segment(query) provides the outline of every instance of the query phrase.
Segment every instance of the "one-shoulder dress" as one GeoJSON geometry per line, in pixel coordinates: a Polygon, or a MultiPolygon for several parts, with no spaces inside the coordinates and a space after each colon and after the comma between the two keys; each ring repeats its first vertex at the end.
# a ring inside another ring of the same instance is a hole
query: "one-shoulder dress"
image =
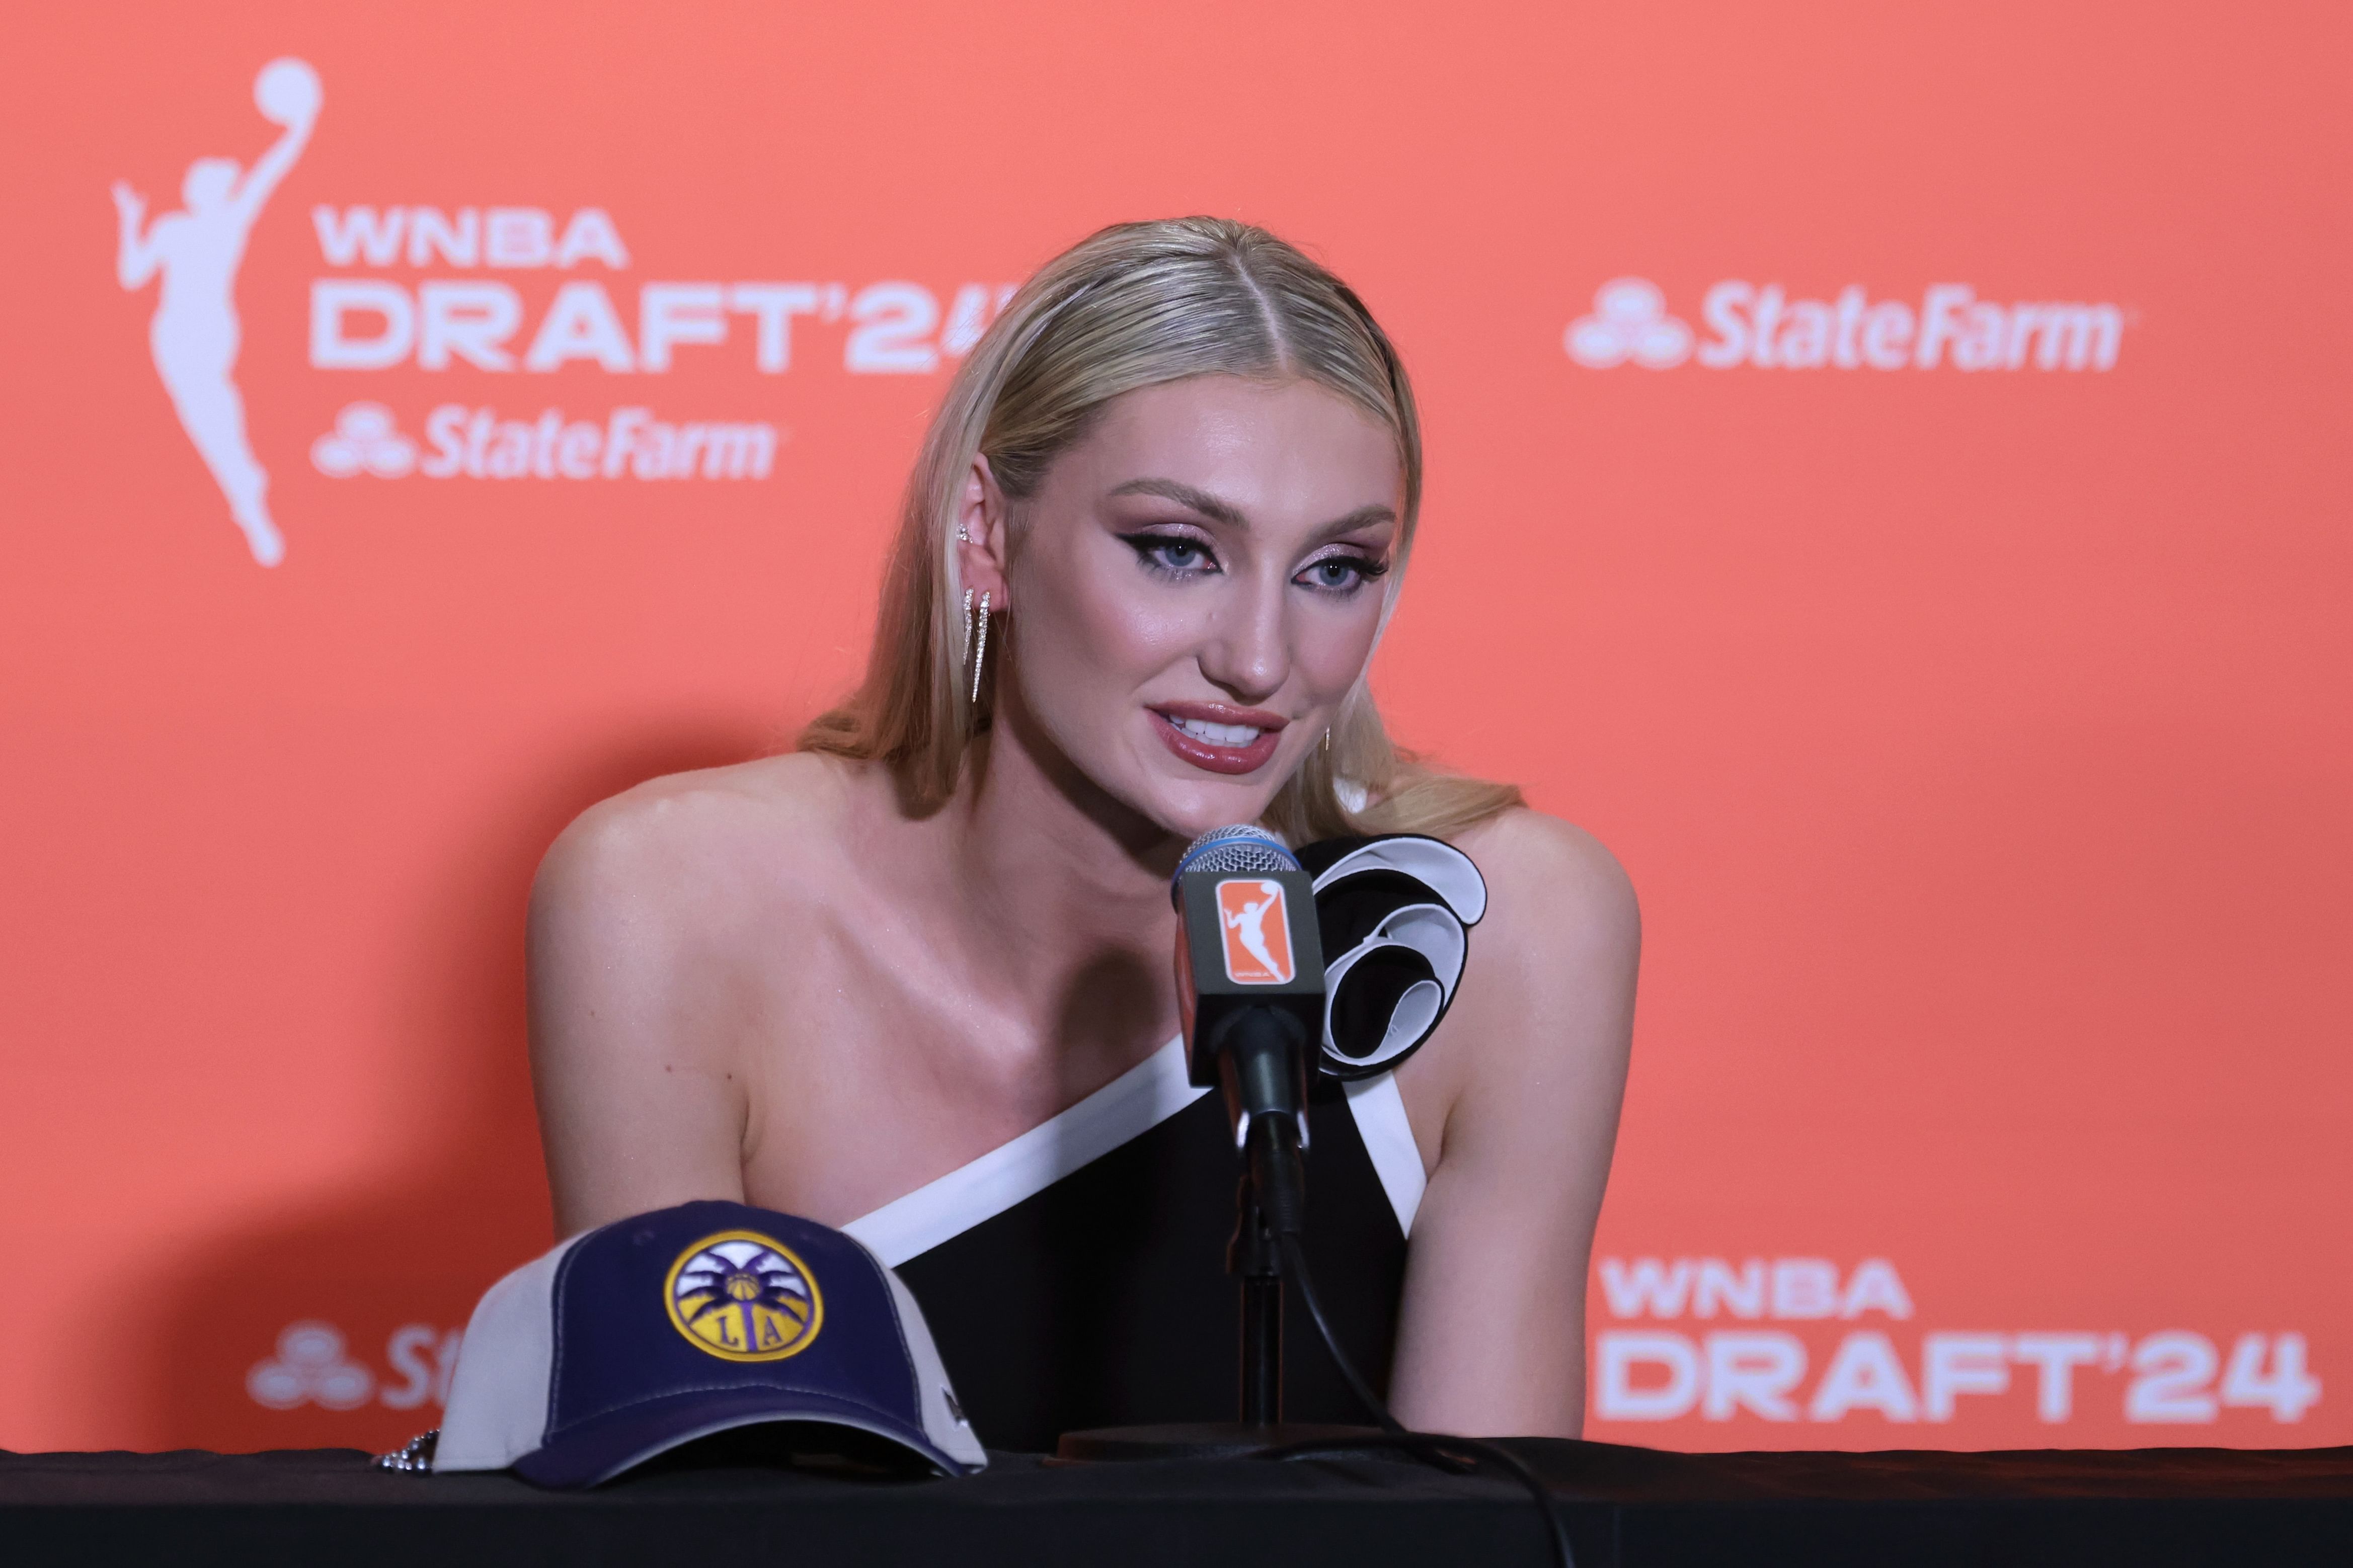
{"type": "MultiPolygon", "coordinates": [[[[986,1445],[999,1449],[1050,1452],[1062,1431],[1112,1426],[1235,1419],[1239,1389],[1239,1289],[1224,1267],[1241,1164],[1220,1097],[1189,1084],[1181,1038],[1040,1126],[844,1227],[895,1270],[919,1300],[961,1405],[986,1445]]],[[[1310,1100],[1305,1244],[1318,1296],[1356,1368],[1385,1395],[1410,1227],[1424,1188],[1424,1169],[1391,1073],[1348,1083],[1319,1077],[1310,1100]]],[[[1284,1417],[1291,1422],[1367,1423],[1293,1290],[1285,1300],[1284,1417]]]]}

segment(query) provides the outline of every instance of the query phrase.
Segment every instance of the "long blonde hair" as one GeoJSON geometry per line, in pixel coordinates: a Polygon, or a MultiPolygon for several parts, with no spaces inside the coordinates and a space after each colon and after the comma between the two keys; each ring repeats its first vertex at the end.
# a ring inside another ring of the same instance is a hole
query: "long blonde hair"
{"type": "MultiPolygon", "coordinates": [[[[1098,232],[1048,264],[1018,291],[956,372],[913,471],[885,579],[875,640],[861,687],[803,731],[799,749],[887,764],[911,810],[933,811],[954,793],[969,748],[989,723],[1002,657],[973,702],[954,522],[976,455],[984,455],[1017,517],[1057,456],[1082,437],[1106,403],[1136,389],[1204,374],[1311,381],[1364,408],[1394,434],[1404,474],[1403,507],[1383,621],[1393,607],[1415,534],[1422,482],[1421,440],[1409,382],[1394,347],[1356,296],[1327,270],[1266,230],[1231,220],[1190,217],[1114,226],[1098,232]]],[[[1329,735],[1271,801],[1262,821],[1294,844],[1361,832],[1420,832],[1444,837],[1522,803],[1518,789],[1430,769],[1392,745],[1363,678],[1345,699],[1329,735]]]]}

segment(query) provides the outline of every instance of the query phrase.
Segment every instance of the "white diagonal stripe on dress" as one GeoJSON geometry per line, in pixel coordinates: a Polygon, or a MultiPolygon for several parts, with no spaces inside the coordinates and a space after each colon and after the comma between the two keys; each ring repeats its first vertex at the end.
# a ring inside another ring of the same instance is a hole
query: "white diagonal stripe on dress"
{"type": "Polygon", "coordinates": [[[1209,1092],[1190,1084],[1182,1036],[1170,1040],[1142,1063],[1054,1117],[990,1152],[841,1227],[893,1268],[1002,1213],[1144,1133],[1209,1092]]]}

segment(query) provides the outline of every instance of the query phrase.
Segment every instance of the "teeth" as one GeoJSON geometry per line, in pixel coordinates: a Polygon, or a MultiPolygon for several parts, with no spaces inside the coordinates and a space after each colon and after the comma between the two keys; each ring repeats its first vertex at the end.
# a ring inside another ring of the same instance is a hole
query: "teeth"
{"type": "Polygon", "coordinates": [[[1260,729],[1244,725],[1224,724],[1192,719],[1176,719],[1171,718],[1176,726],[1194,738],[1212,744],[1228,747],[1246,746],[1256,740],[1261,732],[1260,729]]]}

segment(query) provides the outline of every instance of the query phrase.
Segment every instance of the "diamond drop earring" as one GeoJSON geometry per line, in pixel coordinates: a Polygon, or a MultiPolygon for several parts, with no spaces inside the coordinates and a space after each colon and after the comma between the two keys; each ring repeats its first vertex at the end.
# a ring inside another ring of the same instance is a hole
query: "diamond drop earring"
{"type": "Polygon", "coordinates": [[[990,594],[984,591],[980,596],[977,616],[976,630],[977,636],[972,660],[972,681],[970,700],[974,704],[977,703],[985,658],[989,623],[990,594]]]}

